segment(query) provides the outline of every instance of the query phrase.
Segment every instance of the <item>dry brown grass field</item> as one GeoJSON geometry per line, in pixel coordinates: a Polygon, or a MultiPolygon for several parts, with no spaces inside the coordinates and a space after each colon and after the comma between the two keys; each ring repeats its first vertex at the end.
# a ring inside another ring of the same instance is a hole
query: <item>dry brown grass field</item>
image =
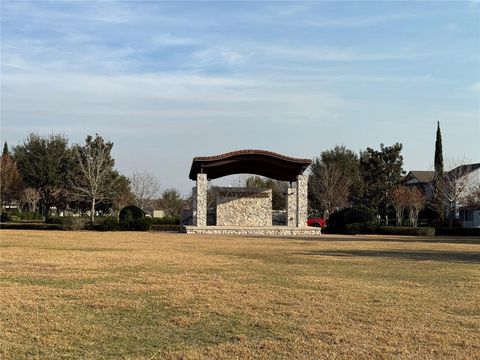
{"type": "Polygon", "coordinates": [[[401,237],[356,237],[324,236],[318,239],[215,237],[160,233],[114,233],[1,230],[0,235],[0,359],[380,359],[474,359],[480,357],[480,239],[432,239],[401,237]]]}

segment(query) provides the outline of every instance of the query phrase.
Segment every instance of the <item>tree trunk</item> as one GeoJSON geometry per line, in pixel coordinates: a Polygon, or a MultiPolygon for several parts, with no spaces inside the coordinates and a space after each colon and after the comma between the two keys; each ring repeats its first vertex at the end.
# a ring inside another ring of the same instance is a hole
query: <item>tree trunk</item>
{"type": "Polygon", "coordinates": [[[92,204],[91,209],[90,220],[93,227],[94,222],[95,212],[95,199],[92,199],[92,204]]]}
{"type": "Polygon", "coordinates": [[[397,207],[396,212],[396,218],[397,226],[402,226],[403,214],[404,209],[402,208],[397,207]]]}
{"type": "Polygon", "coordinates": [[[45,223],[47,220],[49,215],[50,203],[48,200],[44,199],[43,202],[43,207],[44,205],[43,212],[45,219],[45,223]]]}

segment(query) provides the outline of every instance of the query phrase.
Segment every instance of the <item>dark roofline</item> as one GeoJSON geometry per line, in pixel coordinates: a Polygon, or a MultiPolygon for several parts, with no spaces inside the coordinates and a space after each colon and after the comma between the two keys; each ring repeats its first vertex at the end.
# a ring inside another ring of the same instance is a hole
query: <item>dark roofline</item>
{"type": "Polygon", "coordinates": [[[189,175],[190,180],[196,180],[197,173],[206,173],[209,179],[214,179],[229,175],[244,173],[259,175],[283,181],[296,181],[296,177],[304,172],[311,163],[310,159],[295,158],[264,150],[249,149],[247,150],[240,150],[213,156],[206,156],[194,157],[189,175]]]}
{"type": "Polygon", "coordinates": [[[253,149],[248,149],[244,150],[239,150],[217,155],[213,156],[194,157],[192,161],[207,161],[220,160],[232,157],[239,155],[264,155],[277,158],[283,160],[293,162],[304,163],[308,163],[308,166],[311,162],[311,159],[294,158],[270,151],[253,149]]]}
{"type": "MultiPolygon", "coordinates": [[[[422,170],[410,170],[404,179],[408,179],[413,176],[422,183],[428,183],[433,180],[434,175],[436,171],[422,170]],[[433,178],[429,181],[424,177],[431,177],[433,178]]],[[[466,175],[480,168],[480,163],[474,163],[472,164],[466,164],[458,166],[445,173],[447,175],[455,175],[457,174],[462,175],[466,175]]]]}
{"type": "Polygon", "coordinates": [[[457,174],[462,175],[466,175],[480,168],[480,163],[474,163],[472,164],[466,164],[458,166],[455,168],[449,171],[448,170],[448,174],[457,175],[457,174]]]}

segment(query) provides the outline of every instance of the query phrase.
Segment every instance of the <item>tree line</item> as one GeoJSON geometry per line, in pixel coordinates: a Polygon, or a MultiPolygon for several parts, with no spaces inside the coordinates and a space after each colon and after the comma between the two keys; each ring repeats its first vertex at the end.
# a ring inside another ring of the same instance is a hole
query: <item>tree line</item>
{"type": "Polygon", "coordinates": [[[70,146],[66,137],[62,135],[54,134],[45,137],[32,133],[20,144],[14,147],[11,152],[6,142],[3,149],[0,166],[0,198],[2,207],[15,203],[25,210],[31,212],[40,212],[47,220],[53,208],[58,212],[70,212],[80,214],[88,213],[93,224],[96,212],[109,213],[117,213],[127,204],[135,204],[143,209],[150,210],[158,206],[166,211],[166,216],[178,216],[185,201],[176,189],[166,189],[161,193],[157,179],[147,171],[134,173],[130,178],[119,173],[115,166],[115,161],[112,155],[113,142],[106,141],[98,133],[94,136],[88,135],[83,144],[74,144],[70,146]]]}
{"type": "MultiPolygon", "coordinates": [[[[87,136],[84,143],[69,145],[67,137],[60,135],[41,136],[33,133],[10,151],[5,142],[0,164],[0,198],[2,207],[16,203],[25,211],[42,213],[46,220],[52,210],[82,214],[88,213],[93,224],[97,211],[106,214],[117,214],[125,205],[134,204],[145,210],[164,209],[166,216],[178,216],[183,208],[188,208],[190,199],[183,199],[176,189],[167,189],[161,192],[158,180],[148,171],[136,172],[129,178],[115,170],[115,161],[112,156],[113,143],[105,140],[99,135],[87,136]]],[[[425,208],[431,222],[438,224],[444,222],[447,215],[451,227],[458,200],[463,197],[465,203],[473,207],[480,206],[480,184],[472,192],[468,187],[467,166],[458,166],[455,171],[444,172],[441,132],[438,124],[436,137],[434,163],[435,169],[432,184],[432,196],[429,200],[417,187],[404,187],[405,173],[403,167],[402,144],[398,143],[388,146],[381,144],[379,149],[369,148],[357,153],[342,145],[324,151],[314,158],[310,169],[308,194],[311,214],[328,218],[333,213],[348,208],[363,208],[378,216],[388,226],[390,219],[395,219],[397,224],[401,224],[406,214],[412,227],[417,225],[419,213],[425,208]]],[[[244,180],[244,187],[272,188],[273,202],[271,207],[275,210],[284,210],[286,206],[287,183],[257,176],[250,176],[244,180]]],[[[216,189],[213,185],[208,191],[208,205],[214,208],[216,189]]]]}
{"type": "Polygon", "coordinates": [[[332,149],[324,151],[313,160],[309,181],[309,196],[311,212],[327,218],[333,213],[346,208],[363,207],[382,218],[385,225],[389,225],[389,219],[394,218],[397,225],[401,225],[406,213],[410,226],[417,227],[419,214],[422,210],[427,221],[432,225],[439,226],[448,222],[448,226],[452,227],[458,206],[475,209],[480,208],[480,184],[472,185],[470,174],[474,169],[463,160],[452,161],[449,165],[451,171],[444,171],[443,151],[440,124],[437,122],[433,176],[428,186],[431,193],[428,197],[424,190],[416,186],[405,186],[405,172],[403,168],[402,144],[398,143],[388,146],[381,144],[379,149],[368,148],[358,154],[344,146],[336,146],[332,149]]]}
{"type": "Polygon", "coordinates": [[[348,207],[361,206],[365,207],[384,218],[388,225],[391,202],[391,194],[394,188],[400,185],[405,174],[403,169],[402,144],[396,143],[391,146],[380,145],[379,151],[369,147],[358,154],[344,146],[336,146],[332,149],[323,152],[313,160],[309,181],[309,197],[312,211],[326,218],[334,212],[348,207]]]}

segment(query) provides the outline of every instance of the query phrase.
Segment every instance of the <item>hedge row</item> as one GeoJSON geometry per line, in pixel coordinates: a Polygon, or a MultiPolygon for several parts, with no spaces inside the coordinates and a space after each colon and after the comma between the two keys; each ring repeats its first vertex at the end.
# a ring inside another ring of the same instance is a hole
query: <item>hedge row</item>
{"type": "Polygon", "coordinates": [[[386,226],[382,226],[377,229],[377,234],[388,235],[393,235],[416,236],[420,236],[431,237],[435,236],[435,228],[429,227],[415,227],[417,228],[409,227],[400,227],[386,226]]]}
{"type": "Polygon", "coordinates": [[[13,212],[2,212],[0,216],[0,221],[3,222],[12,222],[21,221],[43,221],[44,217],[40,214],[35,212],[20,212],[17,211],[13,212]]]}
{"type": "Polygon", "coordinates": [[[0,223],[0,229],[8,229],[29,230],[65,230],[62,225],[57,224],[53,224],[37,223],[39,222],[31,223],[26,222],[22,223],[0,223]]]}
{"type": "Polygon", "coordinates": [[[167,224],[159,224],[155,219],[149,218],[145,218],[131,219],[121,222],[119,222],[116,218],[112,217],[107,217],[102,223],[94,225],[94,230],[103,231],[150,231],[148,230],[157,231],[180,231],[180,227],[179,222],[175,224],[168,224],[172,220],[166,220],[167,224]]]}
{"type": "Polygon", "coordinates": [[[480,236],[480,228],[444,228],[422,227],[415,227],[417,228],[409,227],[385,226],[377,226],[376,224],[368,223],[351,223],[353,224],[348,224],[342,229],[338,229],[326,227],[323,231],[324,233],[356,235],[357,234],[373,234],[390,235],[413,236],[423,236],[427,237],[442,236],[480,236]]]}
{"type": "Polygon", "coordinates": [[[480,236],[480,228],[436,228],[436,230],[435,234],[438,236],[443,236],[441,235],[448,236],[480,236]]]}
{"type": "Polygon", "coordinates": [[[181,226],[179,225],[152,225],[150,229],[150,230],[155,231],[161,231],[176,232],[180,232],[181,230],[181,226]]]}

